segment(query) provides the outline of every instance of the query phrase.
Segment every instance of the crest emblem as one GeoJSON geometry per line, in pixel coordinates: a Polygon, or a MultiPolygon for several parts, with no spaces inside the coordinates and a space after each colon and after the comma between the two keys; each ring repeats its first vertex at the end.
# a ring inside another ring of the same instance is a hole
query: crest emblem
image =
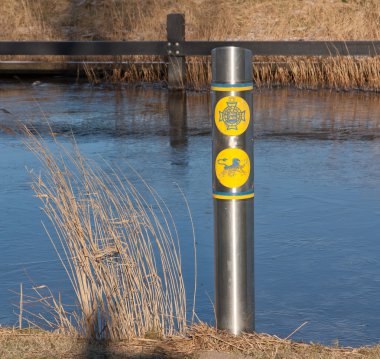
{"type": "Polygon", "coordinates": [[[216,105],[214,114],[215,118],[215,124],[219,131],[226,135],[231,136],[236,136],[241,134],[245,132],[249,126],[250,120],[250,110],[247,102],[242,98],[238,96],[227,96],[220,99],[216,105]]]}
{"type": "Polygon", "coordinates": [[[240,110],[237,106],[238,102],[234,100],[233,96],[227,102],[227,106],[223,111],[219,111],[219,121],[221,121],[225,124],[227,131],[232,130],[238,130],[238,126],[242,121],[244,122],[246,121],[245,116],[245,110],[240,110]]]}

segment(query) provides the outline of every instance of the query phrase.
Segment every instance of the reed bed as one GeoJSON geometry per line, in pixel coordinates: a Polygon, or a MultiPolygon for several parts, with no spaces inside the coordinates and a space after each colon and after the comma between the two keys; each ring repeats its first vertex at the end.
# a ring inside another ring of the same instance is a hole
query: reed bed
{"type": "Polygon", "coordinates": [[[167,64],[154,58],[145,58],[137,57],[134,59],[128,58],[127,60],[117,61],[113,64],[104,65],[100,64],[96,66],[85,63],[79,68],[82,68],[87,80],[92,84],[107,83],[117,84],[126,83],[132,84],[141,83],[161,83],[165,84],[167,81],[167,64]]]}
{"type": "Polygon", "coordinates": [[[106,170],[82,157],[74,143],[73,149],[55,142],[59,154],[54,154],[40,136],[25,126],[26,146],[35,154],[42,164],[42,174],[32,175],[32,188],[42,203],[42,208],[52,225],[45,227],[63,265],[74,290],[79,310],[70,311],[43,286],[35,286],[34,301],[44,305],[51,314],[46,315],[29,313],[32,317],[28,320],[37,322],[52,329],[89,338],[117,340],[148,336],[159,337],[185,332],[187,326],[186,315],[186,295],[182,272],[178,233],[170,211],[157,193],[140,177],[146,193],[142,195],[130,180],[105,163],[106,170]]]}
{"type": "MultiPolygon", "coordinates": [[[[339,90],[358,90],[380,92],[380,56],[369,58],[339,57],[323,58],[325,57],[277,58],[256,58],[252,70],[252,77],[256,88],[265,88],[275,86],[291,86],[303,89],[316,89],[321,88],[339,90]]],[[[92,83],[96,84],[104,82],[117,83],[161,83],[166,87],[167,79],[167,64],[158,62],[150,63],[134,63],[130,61],[128,64],[121,64],[114,67],[94,68],[89,65],[84,65],[85,72],[88,80],[92,83]]],[[[209,90],[211,81],[211,63],[208,57],[189,58],[186,65],[186,85],[188,89],[199,91],[209,90]]]]}
{"type": "MultiPolygon", "coordinates": [[[[272,58],[263,58],[257,57],[253,63],[252,76],[255,87],[259,88],[275,86],[294,86],[298,88],[316,89],[321,88],[344,90],[356,89],[376,92],[380,91],[380,55],[372,58],[338,57],[332,57],[328,58],[320,57],[298,57],[288,58],[284,57],[272,58]]],[[[211,81],[211,66],[210,59],[206,58],[202,62],[192,61],[187,62],[187,83],[189,88],[197,90],[202,90],[209,89],[211,81]]]]}
{"type": "Polygon", "coordinates": [[[306,58],[308,57],[294,58],[280,58],[276,59],[271,63],[264,61],[253,66],[253,80],[257,87],[282,86],[286,86],[290,85],[299,88],[305,88],[312,89],[323,88],[341,90],[348,90],[353,89],[378,92],[380,89],[380,56],[369,58],[341,57],[332,57],[326,58],[322,57],[306,58]]]}

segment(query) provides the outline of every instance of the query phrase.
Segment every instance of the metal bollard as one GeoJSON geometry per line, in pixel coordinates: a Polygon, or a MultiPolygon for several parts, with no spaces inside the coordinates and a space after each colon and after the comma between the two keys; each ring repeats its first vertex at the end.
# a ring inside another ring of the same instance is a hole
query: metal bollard
{"type": "Polygon", "coordinates": [[[254,306],[253,243],[253,208],[254,194],[253,155],[252,60],[252,52],[246,49],[235,47],[222,47],[212,50],[212,83],[211,88],[213,122],[212,126],[213,150],[213,184],[214,218],[215,274],[215,305],[217,328],[226,330],[236,335],[243,331],[254,331],[254,306]]]}

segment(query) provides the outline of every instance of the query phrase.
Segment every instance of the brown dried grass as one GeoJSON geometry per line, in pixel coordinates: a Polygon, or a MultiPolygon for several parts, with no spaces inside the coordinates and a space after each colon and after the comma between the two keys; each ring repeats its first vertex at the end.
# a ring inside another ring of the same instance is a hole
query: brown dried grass
{"type": "MultiPolygon", "coordinates": [[[[292,86],[302,89],[315,89],[319,88],[341,90],[358,90],[380,92],[380,56],[369,58],[341,57],[326,58],[322,57],[307,58],[301,57],[256,58],[253,65],[252,74],[253,82],[257,88],[264,88],[274,86],[292,86]]],[[[129,62],[128,64],[122,64],[106,68],[97,69],[84,64],[87,78],[92,83],[99,83],[103,82],[120,83],[126,82],[131,83],[150,82],[167,84],[167,64],[158,62],[147,64],[129,62]]],[[[186,65],[186,83],[188,89],[200,91],[209,89],[211,81],[211,63],[209,58],[205,57],[200,58],[190,57],[186,65]]]]}
{"type": "Polygon", "coordinates": [[[182,344],[177,346],[174,342],[174,348],[181,348],[178,351],[180,355],[190,355],[196,352],[207,351],[228,352],[256,358],[290,358],[294,359],[309,358],[362,358],[375,357],[380,354],[380,348],[376,346],[372,348],[344,348],[330,347],[317,344],[298,343],[287,339],[283,339],[265,334],[253,333],[244,333],[239,336],[234,336],[225,332],[219,331],[205,324],[201,323],[190,328],[187,333],[188,337],[182,344]]]}
{"type": "Polygon", "coordinates": [[[136,338],[125,341],[103,342],[92,342],[77,337],[28,329],[22,331],[0,327],[0,357],[5,359],[12,358],[32,359],[47,358],[91,358],[101,356],[109,359],[134,358],[144,357],[149,358],[225,358],[220,353],[229,353],[228,358],[240,358],[248,357],[264,359],[365,359],[374,359],[380,357],[380,346],[354,348],[332,347],[314,344],[299,343],[265,334],[253,333],[245,333],[237,337],[224,332],[218,331],[213,328],[201,323],[188,328],[184,336],[170,336],[164,339],[136,338]]]}
{"type": "MultiPolygon", "coordinates": [[[[262,58],[256,57],[254,60],[252,77],[256,87],[260,88],[274,86],[294,86],[298,88],[303,88],[314,89],[321,88],[347,90],[353,89],[357,89],[376,92],[380,90],[380,56],[369,58],[341,57],[332,57],[328,58],[322,57],[292,57],[262,58]]],[[[193,59],[193,62],[187,63],[187,83],[190,88],[197,90],[208,89],[211,81],[211,64],[209,59],[204,59],[202,63],[193,59]]]]}
{"type": "Polygon", "coordinates": [[[29,314],[29,322],[63,332],[80,335],[87,338],[108,339],[114,340],[152,335],[160,337],[184,332],[187,326],[186,315],[186,295],[182,272],[178,233],[172,216],[165,203],[155,191],[140,177],[146,192],[144,197],[128,178],[106,164],[106,170],[82,157],[75,145],[71,150],[55,141],[59,154],[53,154],[40,136],[24,126],[23,131],[26,136],[25,144],[41,162],[43,174],[32,175],[34,192],[41,201],[43,210],[53,226],[55,234],[47,232],[65,269],[76,296],[79,309],[68,313],[60,298],[56,299],[45,286],[34,287],[35,296],[24,301],[24,312],[29,314]],[[25,310],[29,302],[42,304],[49,311],[47,315],[25,310]],[[151,202],[147,200],[146,196],[151,196],[151,202]]]}
{"type": "MultiPolygon", "coordinates": [[[[233,2],[222,0],[217,2],[208,0],[182,0],[176,1],[140,0],[60,0],[25,0],[19,1],[3,0],[1,6],[0,26],[4,30],[0,36],[4,40],[56,39],[61,40],[164,40],[166,36],[166,15],[172,12],[183,12],[186,17],[186,39],[221,40],[288,40],[292,39],[317,40],[380,40],[380,2],[376,0],[332,0],[310,1],[241,0],[233,2]]],[[[265,64],[254,67],[253,78],[258,87],[273,85],[280,86],[290,85],[305,88],[359,89],[373,91],[379,91],[380,74],[379,57],[371,58],[298,58],[264,58],[265,64]]],[[[147,61],[154,62],[156,58],[129,57],[121,59],[112,59],[117,64],[111,69],[101,69],[97,71],[88,65],[85,70],[90,82],[167,82],[166,67],[153,64],[120,66],[117,62],[131,60],[135,62],[147,61]]],[[[210,81],[209,60],[188,59],[187,67],[188,87],[194,89],[206,89],[210,81]]]]}
{"type": "MultiPolygon", "coordinates": [[[[370,57],[341,57],[255,57],[252,70],[252,78],[256,88],[265,88],[275,86],[292,86],[302,89],[313,89],[358,90],[376,92],[380,92],[380,56],[370,57]]],[[[79,63],[76,68],[77,74],[84,73],[88,81],[94,84],[105,83],[119,84],[124,83],[134,84],[139,83],[160,83],[165,87],[168,80],[167,64],[155,58],[137,56],[124,58],[111,59],[112,63],[103,64],[79,63]]],[[[211,62],[209,57],[189,57],[186,66],[186,89],[200,91],[209,90],[211,81],[211,62]]]]}
{"type": "Polygon", "coordinates": [[[233,2],[225,0],[216,1],[206,0],[181,0],[175,1],[143,0],[115,0],[111,1],[103,0],[2,0],[0,25],[3,30],[0,38],[20,40],[35,39],[72,39],[145,40],[166,39],[166,15],[172,12],[183,12],[186,17],[188,39],[206,39],[287,40],[291,39],[336,40],[372,40],[380,38],[380,2],[376,0],[331,0],[309,1],[287,0],[283,1],[269,0],[241,0],[233,2]]]}
{"type": "Polygon", "coordinates": [[[297,58],[278,58],[272,63],[267,63],[263,62],[253,67],[253,79],[257,87],[282,86],[292,85],[298,88],[303,88],[314,89],[321,88],[347,90],[353,89],[357,89],[376,92],[380,90],[380,56],[370,58],[338,57],[323,58],[325,57],[307,58],[303,57],[297,58]]]}

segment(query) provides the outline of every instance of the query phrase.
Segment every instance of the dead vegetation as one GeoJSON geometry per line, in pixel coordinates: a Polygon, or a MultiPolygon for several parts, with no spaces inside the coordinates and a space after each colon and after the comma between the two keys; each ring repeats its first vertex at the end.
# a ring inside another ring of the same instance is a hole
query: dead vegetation
{"type": "MultiPolygon", "coordinates": [[[[201,0],[180,1],[136,0],[78,0],[74,1],[26,0],[19,1],[3,0],[1,6],[0,26],[4,30],[0,36],[3,40],[164,40],[166,36],[166,17],[169,12],[183,12],[186,17],[186,38],[190,40],[348,40],[380,40],[380,2],[376,0],[332,0],[310,1],[240,0],[236,2],[201,0]]],[[[367,57],[315,58],[269,58],[255,59],[259,64],[254,65],[253,78],[257,87],[270,86],[294,86],[305,88],[359,89],[369,91],[379,91],[380,65],[379,56],[371,58],[367,57]]],[[[150,57],[113,57],[115,64],[111,69],[107,66],[96,70],[89,65],[84,69],[90,82],[167,82],[166,64],[158,64],[164,60],[150,57]],[[128,64],[120,64],[129,61],[133,62],[128,64]]],[[[187,66],[188,88],[200,90],[208,88],[210,80],[209,59],[189,58],[187,66]]]]}
{"type": "Polygon", "coordinates": [[[380,38],[380,3],[376,0],[332,0],[308,1],[288,0],[284,1],[268,0],[240,0],[233,2],[225,0],[216,1],[204,0],[166,0],[162,1],[156,0],[73,0],[23,0],[19,1],[3,0],[1,4],[1,12],[0,25],[3,30],[1,36],[1,40],[46,40],[50,39],[65,40],[105,39],[110,40],[164,40],[166,36],[166,17],[169,12],[182,12],[186,15],[187,31],[186,37],[190,40],[205,39],[286,40],[374,40],[380,38]]]}
{"type": "MultiPolygon", "coordinates": [[[[275,86],[294,86],[301,89],[319,89],[360,90],[378,92],[380,88],[380,56],[369,58],[341,57],[308,57],[299,57],[255,58],[252,70],[252,77],[256,88],[267,88],[275,86]]],[[[95,84],[104,82],[117,83],[123,82],[134,83],[148,82],[153,83],[167,83],[167,65],[163,63],[140,64],[129,61],[129,64],[120,64],[96,69],[87,65],[83,65],[88,80],[95,84]]],[[[186,64],[187,88],[193,90],[208,90],[211,82],[211,60],[206,57],[201,59],[197,58],[190,58],[186,64]]]]}
{"type": "Polygon", "coordinates": [[[162,339],[152,338],[137,338],[126,340],[96,342],[77,337],[54,333],[45,332],[26,329],[22,331],[0,328],[0,357],[5,359],[12,358],[24,359],[55,358],[82,358],[107,357],[107,359],[138,358],[144,357],[149,358],[214,358],[219,353],[230,353],[238,358],[247,357],[266,359],[272,359],[276,358],[287,359],[374,359],[380,357],[380,346],[355,348],[329,347],[317,344],[298,343],[265,334],[253,333],[246,333],[238,337],[233,336],[227,333],[218,331],[204,324],[198,324],[189,328],[184,336],[168,336],[162,339]]]}
{"type": "Polygon", "coordinates": [[[183,278],[178,233],[171,213],[159,195],[131,168],[131,173],[138,177],[144,189],[144,197],[129,179],[119,171],[105,163],[103,168],[83,158],[75,145],[70,149],[55,141],[58,153],[54,154],[40,136],[24,126],[25,144],[41,162],[42,174],[32,175],[32,187],[54,229],[54,233],[45,228],[68,276],[76,297],[77,309],[70,311],[44,286],[33,287],[35,294],[23,302],[23,312],[29,314],[27,321],[46,328],[87,338],[111,340],[149,336],[157,337],[184,333],[188,324],[185,288],[183,278]],[[45,308],[46,314],[27,312],[28,303],[38,303],[45,308]]]}

